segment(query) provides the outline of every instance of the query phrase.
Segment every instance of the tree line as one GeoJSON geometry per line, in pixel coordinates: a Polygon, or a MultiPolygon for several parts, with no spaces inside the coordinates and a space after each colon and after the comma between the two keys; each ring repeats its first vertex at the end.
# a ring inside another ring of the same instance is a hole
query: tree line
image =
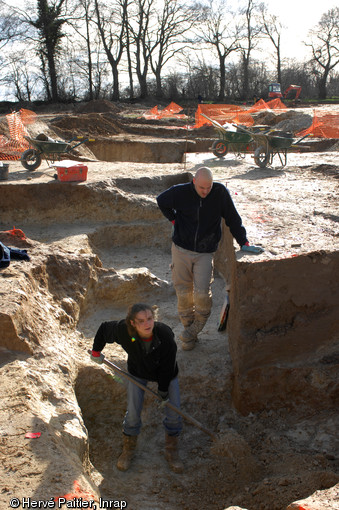
{"type": "Polygon", "coordinates": [[[24,2],[21,7],[14,7],[0,0],[0,83],[2,90],[9,91],[19,101],[40,100],[50,102],[78,101],[104,98],[115,101],[122,99],[144,99],[150,96],[175,99],[180,98],[194,99],[198,97],[211,101],[246,100],[267,96],[267,84],[275,81],[281,83],[283,89],[294,82],[303,87],[303,97],[317,97],[322,100],[339,94],[339,7],[334,8],[323,14],[316,26],[311,29],[304,44],[310,51],[310,58],[302,63],[282,58],[285,28],[276,15],[272,14],[264,3],[257,3],[253,0],[243,0],[243,5],[234,10],[228,0],[38,0],[24,2]],[[259,51],[264,47],[272,50],[259,51]]]}

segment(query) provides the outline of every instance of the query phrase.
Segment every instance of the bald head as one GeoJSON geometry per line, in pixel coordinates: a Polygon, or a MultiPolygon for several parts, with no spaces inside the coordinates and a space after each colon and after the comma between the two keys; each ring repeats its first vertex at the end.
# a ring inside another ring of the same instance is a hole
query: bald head
{"type": "Polygon", "coordinates": [[[213,181],[213,175],[211,171],[208,167],[201,167],[196,171],[195,178],[196,180],[200,178],[204,178],[202,179],[213,181]]]}
{"type": "Polygon", "coordinates": [[[211,171],[208,167],[200,167],[197,171],[194,178],[193,177],[193,182],[195,189],[197,193],[201,198],[205,198],[210,192],[212,188],[213,182],[213,175],[211,171]]]}

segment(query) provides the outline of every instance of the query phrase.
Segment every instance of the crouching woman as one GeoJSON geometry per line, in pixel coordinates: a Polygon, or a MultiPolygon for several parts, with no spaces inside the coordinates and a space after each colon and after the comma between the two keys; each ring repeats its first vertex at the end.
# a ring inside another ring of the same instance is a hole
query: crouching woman
{"type": "MultiPolygon", "coordinates": [[[[172,329],[164,323],[155,321],[153,309],[148,304],[138,303],[130,307],[125,319],[117,321],[102,322],[95,336],[91,356],[92,361],[102,363],[104,356],[101,352],[107,343],[116,343],[122,346],[128,355],[127,362],[128,371],[131,376],[145,386],[151,381],[158,383],[158,394],[162,399],[164,404],[168,401],[180,409],[180,394],[178,380],[178,367],[176,359],[177,347],[172,329]]],[[[137,445],[137,438],[141,430],[142,423],[141,418],[145,392],[131,381],[128,381],[127,392],[127,409],[123,423],[123,449],[117,463],[118,470],[126,471],[129,467],[137,445]]],[[[184,468],[178,453],[178,438],[182,429],[182,420],[180,415],[164,405],[165,416],[163,422],[165,430],[165,456],[172,471],[179,473],[183,472],[184,468]]]]}

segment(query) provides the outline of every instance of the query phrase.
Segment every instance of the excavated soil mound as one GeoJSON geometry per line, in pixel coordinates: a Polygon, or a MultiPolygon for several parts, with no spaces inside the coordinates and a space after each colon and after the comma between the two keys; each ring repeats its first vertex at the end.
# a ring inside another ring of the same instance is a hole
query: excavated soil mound
{"type": "Polygon", "coordinates": [[[76,109],[76,113],[102,113],[111,112],[115,113],[119,112],[119,109],[116,104],[106,100],[93,100],[91,101],[81,105],[76,109]]]}
{"type": "Polygon", "coordinates": [[[274,128],[279,130],[291,132],[295,134],[311,126],[313,120],[313,116],[312,112],[304,113],[306,112],[294,110],[281,113],[277,113],[273,111],[266,111],[259,113],[255,115],[255,124],[261,124],[269,126],[274,126],[274,128]]]}
{"type": "Polygon", "coordinates": [[[89,113],[78,116],[76,115],[67,115],[62,117],[58,117],[51,121],[51,125],[57,132],[62,133],[66,140],[72,136],[86,135],[91,137],[96,135],[105,136],[109,136],[124,133],[124,128],[120,121],[116,118],[115,114],[105,113],[89,113]]]}

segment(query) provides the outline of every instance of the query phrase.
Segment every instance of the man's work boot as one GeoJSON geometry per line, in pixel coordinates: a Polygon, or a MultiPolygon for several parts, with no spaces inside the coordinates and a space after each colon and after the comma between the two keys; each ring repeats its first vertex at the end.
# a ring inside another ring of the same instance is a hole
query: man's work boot
{"type": "Polygon", "coordinates": [[[177,305],[179,318],[184,328],[188,327],[193,323],[194,319],[194,312],[193,293],[193,289],[189,292],[181,292],[177,291],[177,305]]]}
{"type": "Polygon", "coordinates": [[[192,334],[190,331],[190,326],[188,326],[188,327],[184,329],[182,333],[179,336],[179,338],[182,342],[182,349],[187,351],[190,350],[194,349],[195,345],[197,341],[197,336],[192,334]]]}
{"type": "Polygon", "coordinates": [[[176,473],[183,473],[184,467],[183,463],[179,456],[178,451],[178,437],[174,436],[170,436],[166,434],[165,457],[168,463],[171,470],[176,473]]]}
{"type": "Polygon", "coordinates": [[[179,336],[179,337],[182,342],[182,349],[185,350],[192,350],[195,346],[196,343],[198,339],[198,335],[202,330],[204,326],[206,321],[202,322],[195,320],[191,325],[184,329],[184,330],[179,336]]]}
{"type": "Polygon", "coordinates": [[[123,439],[123,448],[122,452],[119,457],[117,463],[117,468],[121,471],[126,471],[130,467],[131,461],[134,456],[134,452],[136,447],[137,441],[137,436],[129,436],[124,434],[123,439]]]}

